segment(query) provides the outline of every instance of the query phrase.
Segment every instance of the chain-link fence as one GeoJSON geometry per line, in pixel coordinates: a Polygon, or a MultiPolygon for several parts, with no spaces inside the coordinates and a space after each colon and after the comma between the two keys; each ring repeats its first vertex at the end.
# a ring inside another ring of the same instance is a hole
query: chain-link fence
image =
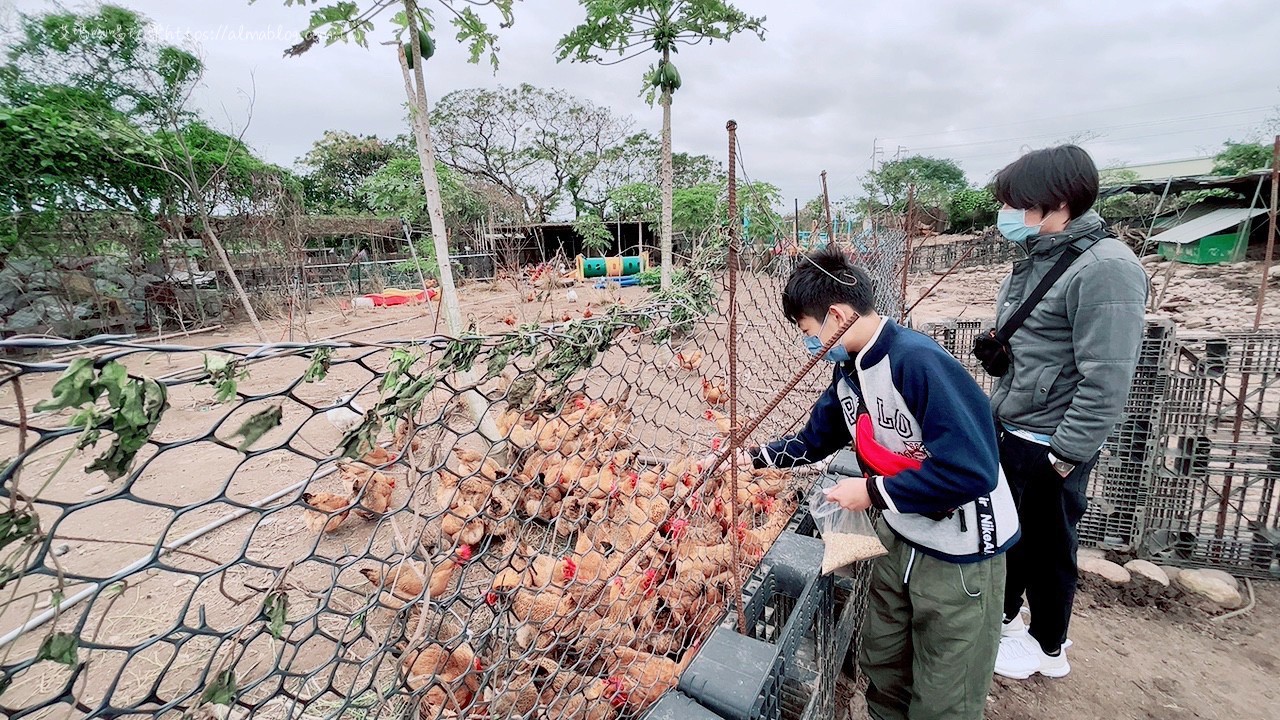
{"type": "MultiPolygon", "coordinates": [[[[780,254],[729,262],[723,237],[701,244],[671,289],[629,304],[603,302],[558,320],[491,335],[270,345],[222,344],[199,348],[135,343],[126,339],[5,341],[0,351],[24,350],[21,359],[0,359],[0,455],[6,508],[0,518],[0,708],[10,717],[212,714],[277,718],[368,717],[636,717],[670,687],[721,619],[737,627],[739,599],[762,613],[755,626],[788,618],[792,606],[754,595],[752,574],[778,535],[793,522],[812,476],[782,471],[706,467],[707,455],[727,455],[731,427],[760,421],[752,437],[766,440],[797,428],[828,378],[819,371],[795,378],[808,359],[797,332],[780,315],[780,254]]],[[[832,657],[831,622],[814,620],[801,644],[805,677],[833,678],[844,657],[832,657]]],[[[887,236],[871,269],[881,290],[901,287],[887,236]]],[[[846,579],[841,604],[859,611],[859,593],[846,579]]],[[[901,300],[878,294],[887,311],[901,300]]]]}

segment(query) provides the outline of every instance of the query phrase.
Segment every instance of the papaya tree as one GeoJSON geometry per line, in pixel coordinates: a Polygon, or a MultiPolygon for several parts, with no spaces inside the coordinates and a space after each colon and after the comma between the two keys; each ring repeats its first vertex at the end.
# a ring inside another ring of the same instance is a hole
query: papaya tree
{"type": "Polygon", "coordinates": [[[668,289],[671,283],[673,254],[672,243],[673,168],[671,134],[671,95],[682,86],[681,77],[671,57],[683,45],[695,45],[716,40],[727,41],[739,33],[751,32],[763,40],[765,18],[749,16],[725,0],[579,0],[586,14],[584,21],[569,32],[557,43],[558,59],[611,65],[651,52],[657,53],[657,59],[644,76],[645,94],[652,105],[655,95],[663,111],[661,185],[661,288],[668,289]],[[618,58],[607,57],[616,53],[618,58]]]}
{"type": "MultiPolygon", "coordinates": [[[[343,0],[321,5],[319,0],[309,0],[318,6],[311,12],[309,25],[301,32],[301,41],[285,51],[286,56],[299,56],[320,43],[322,33],[326,46],[341,42],[353,42],[362,47],[368,47],[369,34],[376,29],[374,21],[397,6],[402,8],[391,17],[392,34],[409,104],[439,275],[442,310],[451,335],[458,338],[465,332],[451,265],[446,222],[437,167],[436,153],[432,141],[424,66],[434,53],[435,10],[442,10],[453,27],[456,40],[468,48],[470,62],[475,63],[487,57],[495,72],[498,66],[497,37],[478,10],[496,11],[502,29],[512,26],[514,0],[364,0],[343,0]]],[[[499,437],[495,425],[487,415],[488,402],[475,390],[464,393],[463,398],[483,434],[496,442],[499,437]]],[[[474,379],[469,371],[460,376],[465,384],[474,379]]],[[[284,0],[285,5],[305,4],[305,0],[284,0]]]]}

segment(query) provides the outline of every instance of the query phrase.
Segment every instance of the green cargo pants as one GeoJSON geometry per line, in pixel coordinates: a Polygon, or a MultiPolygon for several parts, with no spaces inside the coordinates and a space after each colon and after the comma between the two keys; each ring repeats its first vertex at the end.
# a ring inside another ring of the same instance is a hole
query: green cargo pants
{"type": "Polygon", "coordinates": [[[1003,555],[971,564],[955,564],[927,556],[897,538],[881,519],[875,527],[889,553],[874,562],[860,646],[860,665],[870,681],[866,696],[870,715],[877,720],[923,720],[935,718],[953,720],[982,720],[999,644],[1005,580],[1005,559],[1003,555]]]}

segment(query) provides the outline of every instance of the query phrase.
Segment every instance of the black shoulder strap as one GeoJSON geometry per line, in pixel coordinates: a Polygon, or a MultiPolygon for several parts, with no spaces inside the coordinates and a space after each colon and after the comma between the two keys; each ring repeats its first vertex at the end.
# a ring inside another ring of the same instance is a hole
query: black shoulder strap
{"type": "Polygon", "coordinates": [[[1017,310],[997,332],[996,337],[1001,343],[1008,343],[1009,339],[1021,326],[1044,296],[1075,260],[1099,241],[1109,235],[1105,222],[1102,226],[1068,245],[1055,263],[1017,310]]]}

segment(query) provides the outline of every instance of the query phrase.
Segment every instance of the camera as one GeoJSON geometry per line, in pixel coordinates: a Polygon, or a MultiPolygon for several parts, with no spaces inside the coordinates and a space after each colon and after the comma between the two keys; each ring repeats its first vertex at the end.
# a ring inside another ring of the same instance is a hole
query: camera
{"type": "Polygon", "coordinates": [[[977,358],[986,373],[994,377],[1002,377],[1008,372],[1012,358],[1011,349],[1006,341],[1000,338],[994,328],[981,333],[975,338],[972,351],[972,355],[977,358]]]}

